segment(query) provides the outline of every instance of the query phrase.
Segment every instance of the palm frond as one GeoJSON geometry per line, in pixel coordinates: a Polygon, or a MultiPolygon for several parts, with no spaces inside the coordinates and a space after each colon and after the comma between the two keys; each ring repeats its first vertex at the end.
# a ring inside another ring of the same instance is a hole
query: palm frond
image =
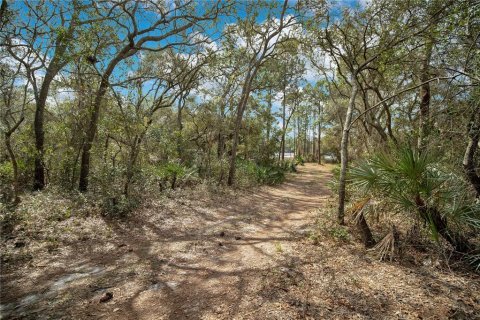
{"type": "Polygon", "coordinates": [[[365,161],[350,170],[350,180],[354,186],[362,189],[366,192],[370,190],[376,186],[380,180],[380,176],[378,171],[375,166],[370,163],[365,161]]]}

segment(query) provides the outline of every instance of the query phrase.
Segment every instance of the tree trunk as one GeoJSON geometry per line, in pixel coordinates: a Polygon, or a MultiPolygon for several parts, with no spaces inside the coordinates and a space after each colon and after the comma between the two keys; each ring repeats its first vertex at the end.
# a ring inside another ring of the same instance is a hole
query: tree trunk
{"type": "Polygon", "coordinates": [[[140,137],[135,137],[133,145],[131,146],[128,164],[127,165],[126,174],[126,178],[124,186],[124,196],[127,197],[129,196],[130,186],[133,180],[134,174],[134,170],[136,162],[140,147],[141,139],[140,137]]]}
{"type": "Polygon", "coordinates": [[[99,88],[96,93],[90,116],[90,121],[87,130],[85,140],[82,151],[79,181],[79,192],[86,192],[88,188],[88,182],[90,167],[90,154],[96,134],[100,111],[103,100],[109,86],[109,79],[118,63],[137,52],[137,49],[132,49],[131,44],[128,44],[109,63],[102,77],[99,88]]]}
{"type": "Polygon", "coordinates": [[[217,141],[217,159],[221,160],[223,158],[225,143],[225,138],[223,133],[221,129],[220,129],[218,134],[217,141]]]}
{"type": "Polygon", "coordinates": [[[231,155],[229,167],[229,173],[227,183],[230,187],[235,183],[236,160],[236,156],[238,144],[239,132],[240,130],[244,112],[246,108],[251,89],[252,82],[255,77],[258,70],[258,66],[256,64],[248,73],[245,79],[245,83],[243,87],[240,101],[238,105],[237,114],[233,136],[231,155]]]}
{"type": "Polygon", "coordinates": [[[114,60],[113,59],[102,77],[98,91],[97,90],[91,112],[89,125],[86,133],[85,142],[83,146],[81,160],[79,182],[79,191],[86,192],[88,188],[88,182],[90,167],[90,154],[96,134],[100,112],[101,104],[109,86],[109,78],[115,67],[124,58],[118,55],[114,60]]]}
{"type": "Polygon", "coordinates": [[[76,5],[74,5],[74,10],[72,14],[70,24],[64,37],[57,36],[55,43],[55,51],[47,68],[38,96],[36,96],[36,106],[34,122],[35,143],[36,151],[34,165],[34,175],[33,190],[40,190],[44,188],[46,184],[44,157],[44,113],[51,83],[60,70],[66,65],[66,61],[63,57],[67,49],[68,43],[63,40],[66,39],[70,39],[73,34],[79,14],[79,11],[76,5]]]}
{"type": "Polygon", "coordinates": [[[293,157],[294,159],[297,155],[297,141],[296,124],[294,120],[293,129],[293,157]]]}
{"type": "Polygon", "coordinates": [[[304,123],[304,139],[303,143],[304,145],[303,147],[305,156],[307,156],[309,152],[308,147],[308,120],[306,115],[305,114],[304,123]]]}
{"type": "Polygon", "coordinates": [[[344,225],[345,208],[346,186],[346,177],[348,162],[348,153],[349,131],[350,124],[352,120],[352,116],[355,104],[355,100],[358,90],[358,84],[356,79],[354,75],[352,75],[352,90],[348,106],[344,125],[342,134],[340,155],[341,159],[341,167],[339,181],[339,200],[338,205],[337,220],[340,225],[344,225]]]}
{"type": "MultiPolygon", "coordinates": [[[[420,88],[420,110],[418,148],[420,152],[424,152],[426,148],[427,141],[426,141],[430,131],[430,96],[431,98],[430,89],[430,82],[423,84],[420,88]]],[[[430,63],[433,47],[433,41],[429,39],[426,44],[425,58],[424,59],[420,78],[421,82],[426,82],[429,78],[429,71],[430,63]]]]}
{"type": "Polygon", "coordinates": [[[356,225],[362,239],[363,243],[366,248],[370,248],[374,246],[376,243],[366,220],[363,214],[364,213],[359,213],[359,215],[356,219],[356,225]]]}
{"type": "Polygon", "coordinates": [[[446,217],[442,215],[437,208],[433,207],[429,207],[419,195],[417,195],[415,201],[416,206],[421,218],[425,223],[429,225],[433,225],[436,231],[441,236],[457,251],[462,253],[466,253],[470,251],[471,246],[467,240],[463,236],[448,229],[448,226],[446,217]]]}
{"type": "Polygon", "coordinates": [[[312,159],[314,162],[318,162],[317,155],[316,146],[317,148],[316,140],[316,136],[317,130],[316,132],[315,121],[316,123],[318,119],[317,116],[317,112],[315,111],[313,111],[313,119],[311,131],[311,137],[312,155],[312,159]]]}
{"type": "Polygon", "coordinates": [[[18,164],[13,149],[11,145],[11,133],[7,132],[4,137],[6,148],[12,164],[13,172],[13,181],[12,183],[14,195],[14,201],[13,199],[14,204],[18,204],[20,201],[19,195],[18,174],[18,164]]]}
{"type": "Polygon", "coordinates": [[[86,192],[88,188],[88,178],[90,171],[90,154],[97,131],[98,120],[100,115],[100,107],[102,103],[103,98],[107,92],[108,84],[108,78],[111,76],[109,75],[103,77],[98,91],[94,102],[92,111],[90,115],[90,123],[88,127],[82,152],[82,160],[80,164],[80,174],[78,186],[79,191],[86,192]]]}
{"type": "Polygon", "coordinates": [[[224,130],[226,114],[225,115],[225,110],[228,104],[228,100],[227,97],[229,92],[232,85],[231,83],[228,83],[224,93],[221,100],[220,111],[220,122],[218,126],[218,131],[217,154],[217,158],[220,162],[219,184],[223,184],[224,175],[225,173],[223,161],[225,156],[225,130],[224,130]]]}
{"type": "Polygon", "coordinates": [[[285,153],[285,149],[286,129],[286,83],[284,80],[283,87],[283,92],[282,111],[282,130],[281,147],[281,151],[280,149],[281,155],[281,161],[284,161],[285,153]]]}
{"type": "Polygon", "coordinates": [[[220,164],[219,184],[223,184],[224,174],[224,163],[223,163],[225,152],[225,138],[223,130],[223,120],[220,126],[218,135],[217,150],[217,159],[219,160],[220,164]]]}
{"type": "Polygon", "coordinates": [[[296,120],[297,133],[296,144],[296,156],[302,156],[300,148],[301,144],[300,135],[300,120],[298,117],[296,120]]]}
{"type": "Polygon", "coordinates": [[[7,0],[2,0],[2,2],[0,6],[0,27],[2,27],[3,29],[4,24],[9,20],[7,19],[6,18],[7,14],[8,10],[7,12],[8,5],[7,0]]]}
{"type": "MultiPolygon", "coordinates": [[[[73,162],[71,179],[70,188],[71,189],[73,190],[75,187],[76,177],[76,173],[79,157],[80,159],[81,147],[80,146],[77,150],[74,162],[73,162]]],[[[81,146],[83,144],[79,145],[81,146]]]]}
{"type": "MultiPolygon", "coordinates": [[[[387,103],[383,103],[384,110],[386,115],[386,123],[385,123],[389,138],[392,140],[395,145],[398,145],[398,142],[396,138],[393,133],[392,126],[392,116],[389,107],[387,103]]],[[[377,86],[376,88],[375,86],[374,90],[377,96],[380,101],[384,100],[384,98],[377,86]]]]}
{"type": "Polygon", "coordinates": [[[96,134],[101,104],[108,87],[108,78],[103,77],[93,105],[90,120],[89,126],[86,133],[86,137],[82,152],[80,169],[79,184],[79,191],[86,192],[88,188],[88,182],[90,167],[90,154],[94,139],[96,134]]]}
{"type": "Polygon", "coordinates": [[[272,103],[272,89],[270,88],[268,97],[268,118],[267,125],[266,138],[266,142],[268,145],[270,138],[270,134],[272,125],[271,121],[272,103]]]}
{"type": "Polygon", "coordinates": [[[177,118],[177,126],[178,130],[177,143],[177,152],[179,159],[183,160],[182,132],[183,130],[183,122],[182,113],[184,105],[184,100],[181,98],[184,96],[180,96],[179,99],[178,103],[177,118]]]}
{"type": "Polygon", "coordinates": [[[468,180],[476,191],[476,197],[480,199],[480,177],[477,173],[478,165],[475,161],[477,151],[480,140],[480,106],[477,106],[475,111],[472,113],[469,125],[468,126],[468,144],[464,155],[463,164],[464,170],[468,180]]]}
{"type": "Polygon", "coordinates": [[[235,182],[236,160],[236,155],[240,129],[243,116],[244,108],[242,100],[239,105],[239,110],[238,108],[237,115],[235,124],[235,128],[233,136],[231,155],[229,167],[229,173],[227,183],[231,187],[235,182]]]}
{"type": "MultiPolygon", "coordinates": [[[[310,142],[312,157],[315,158],[316,156],[315,134],[316,132],[314,127],[312,126],[311,130],[310,128],[311,134],[311,138],[310,142]]],[[[313,120],[316,121],[316,119],[313,120]]]]}
{"type": "Polygon", "coordinates": [[[217,159],[219,160],[223,160],[223,158],[225,151],[225,135],[224,131],[225,113],[225,106],[222,102],[222,104],[220,107],[220,122],[218,126],[218,130],[217,151],[217,159]]]}
{"type": "Polygon", "coordinates": [[[322,161],[321,156],[322,156],[321,149],[321,138],[322,120],[322,107],[320,103],[318,106],[319,117],[318,115],[318,144],[317,148],[318,156],[318,164],[322,165],[322,161]]]}
{"type": "Polygon", "coordinates": [[[47,70],[36,104],[34,122],[35,144],[36,150],[34,164],[34,175],[33,190],[42,190],[45,186],[45,176],[44,153],[44,113],[46,105],[46,101],[48,96],[50,85],[53,80],[54,76],[58,73],[58,69],[52,66],[53,62],[52,62],[47,70]]]}

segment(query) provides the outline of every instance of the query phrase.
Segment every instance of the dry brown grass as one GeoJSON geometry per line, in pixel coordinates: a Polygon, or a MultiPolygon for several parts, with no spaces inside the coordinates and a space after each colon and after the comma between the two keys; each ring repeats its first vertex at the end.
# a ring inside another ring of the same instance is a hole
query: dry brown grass
{"type": "MultiPolygon", "coordinates": [[[[92,205],[88,211],[84,205],[77,207],[67,200],[51,195],[52,199],[41,198],[24,201],[24,224],[17,226],[11,239],[2,242],[2,303],[12,318],[39,319],[260,319],[433,319],[457,318],[473,319],[480,314],[480,280],[473,274],[452,272],[430,260],[432,256],[417,254],[415,263],[381,262],[371,253],[366,252],[349,227],[336,227],[332,213],[336,205],[326,186],[330,168],[309,164],[292,174],[283,185],[272,187],[263,187],[248,191],[215,190],[200,186],[194,191],[177,191],[167,197],[149,198],[126,220],[103,218],[92,205]],[[108,291],[114,298],[103,304],[98,301],[108,291]],[[20,238],[26,245],[16,249],[15,244],[20,238]],[[70,207],[72,212],[62,217],[63,209],[70,207]]],[[[374,226],[376,239],[385,231],[374,226]]]]}

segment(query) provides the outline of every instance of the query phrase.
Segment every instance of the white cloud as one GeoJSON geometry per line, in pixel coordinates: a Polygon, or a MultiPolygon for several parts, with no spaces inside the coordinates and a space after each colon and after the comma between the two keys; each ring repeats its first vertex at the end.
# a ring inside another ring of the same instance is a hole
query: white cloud
{"type": "Polygon", "coordinates": [[[276,93],[273,98],[274,101],[282,101],[283,99],[283,93],[284,92],[280,91],[276,93]]]}
{"type": "Polygon", "coordinates": [[[67,101],[71,101],[75,99],[75,92],[70,89],[59,89],[55,94],[57,101],[62,102],[67,101]]]}
{"type": "Polygon", "coordinates": [[[304,77],[307,82],[311,82],[315,81],[319,79],[320,75],[313,65],[311,63],[308,58],[302,55],[302,59],[305,63],[305,68],[304,77]]]}
{"type": "Polygon", "coordinates": [[[371,0],[337,0],[333,1],[333,4],[338,6],[339,7],[353,7],[357,5],[361,8],[364,8],[370,4],[371,4],[371,0]]]}
{"type": "Polygon", "coordinates": [[[196,32],[189,36],[193,43],[197,43],[204,50],[208,50],[217,51],[218,49],[218,44],[212,39],[206,35],[200,32],[196,32]]]}

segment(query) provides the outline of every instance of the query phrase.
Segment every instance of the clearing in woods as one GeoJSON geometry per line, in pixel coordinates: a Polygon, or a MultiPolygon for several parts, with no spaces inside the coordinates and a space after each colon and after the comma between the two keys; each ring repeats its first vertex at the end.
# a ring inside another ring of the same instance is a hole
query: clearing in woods
{"type": "Polygon", "coordinates": [[[83,225],[79,227],[85,236],[64,244],[50,253],[35,249],[34,242],[16,250],[31,250],[32,259],[24,265],[15,260],[2,267],[2,314],[5,319],[293,319],[399,319],[422,318],[440,319],[448,317],[473,318],[479,314],[479,280],[471,275],[461,275],[440,271],[429,265],[410,267],[394,263],[380,262],[366,253],[356,240],[339,243],[332,241],[311,241],[307,235],[314,227],[319,207],[332,205],[331,195],[327,188],[331,167],[308,164],[299,167],[299,173],[289,175],[285,183],[272,187],[263,187],[250,191],[212,194],[208,197],[180,196],[149,201],[127,221],[120,222],[107,219],[95,218],[91,232],[83,225]]]}

